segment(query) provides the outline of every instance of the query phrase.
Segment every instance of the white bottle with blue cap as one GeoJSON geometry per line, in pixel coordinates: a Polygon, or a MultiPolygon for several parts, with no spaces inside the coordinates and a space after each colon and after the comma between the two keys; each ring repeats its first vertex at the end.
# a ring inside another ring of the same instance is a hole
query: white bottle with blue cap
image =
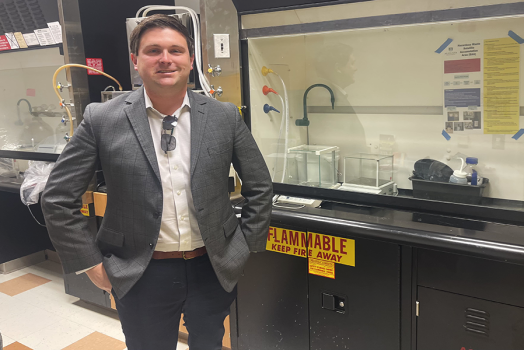
{"type": "Polygon", "coordinates": [[[467,178],[467,174],[464,170],[465,165],[464,160],[463,158],[459,158],[461,161],[461,165],[460,170],[455,170],[449,181],[450,183],[463,184],[468,184],[467,178]]]}
{"type": "Polygon", "coordinates": [[[467,177],[471,178],[471,185],[480,185],[483,183],[483,179],[479,176],[477,170],[476,170],[478,163],[478,158],[474,157],[467,157],[466,160],[466,165],[465,172],[467,173],[467,177]]]}

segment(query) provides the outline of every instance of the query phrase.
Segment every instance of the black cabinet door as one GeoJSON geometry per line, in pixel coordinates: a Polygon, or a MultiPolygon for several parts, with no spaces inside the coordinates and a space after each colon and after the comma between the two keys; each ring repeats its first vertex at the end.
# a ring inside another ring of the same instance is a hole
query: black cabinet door
{"type": "Polygon", "coordinates": [[[400,247],[394,244],[362,239],[355,239],[355,267],[335,263],[335,279],[313,275],[309,275],[310,343],[310,350],[341,349],[368,350],[394,350],[400,348],[400,247]]]}
{"type": "Polygon", "coordinates": [[[468,350],[524,350],[524,308],[499,303],[423,287],[418,287],[419,315],[417,323],[417,350],[440,350],[445,349],[468,350]]]}
{"type": "Polygon", "coordinates": [[[524,275],[524,266],[479,258],[443,252],[419,249],[418,254],[418,285],[449,292],[517,306],[524,307],[524,279],[515,277],[524,275]]]}
{"type": "Polygon", "coordinates": [[[269,349],[302,350],[309,348],[309,336],[307,282],[307,259],[268,251],[268,252],[252,254],[245,268],[244,273],[238,284],[237,311],[238,337],[238,350],[265,350],[269,349]]]}
{"type": "MultiPolygon", "coordinates": [[[[15,193],[7,192],[0,190],[0,211],[1,215],[0,224],[0,264],[48,249],[54,250],[46,228],[38,225],[25,205],[21,202],[19,192],[15,193]]],[[[31,211],[40,223],[45,223],[40,204],[31,206],[31,211]]]]}

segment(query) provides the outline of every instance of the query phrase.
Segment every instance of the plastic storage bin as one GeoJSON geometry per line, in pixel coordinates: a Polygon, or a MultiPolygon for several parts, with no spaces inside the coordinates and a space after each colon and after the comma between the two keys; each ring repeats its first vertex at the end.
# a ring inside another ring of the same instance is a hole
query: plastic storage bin
{"type": "Polygon", "coordinates": [[[482,198],[483,192],[487,185],[488,179],[484,178],[483,184],[475,186],[471,185],[440,182],[428,181],[410,177],[413,187],[413,197],[423,199],[438,200],[440,201],[469,204],[480,204],[482,198]]]}
{"type": "Polygon", "coordinates": [[[338,171],[339,149],[337,146],[303,145],[294,147],[288,149],[288,166],[286,183],[306,186],[328,188],[332,188],[338,186],[338,171]]]}

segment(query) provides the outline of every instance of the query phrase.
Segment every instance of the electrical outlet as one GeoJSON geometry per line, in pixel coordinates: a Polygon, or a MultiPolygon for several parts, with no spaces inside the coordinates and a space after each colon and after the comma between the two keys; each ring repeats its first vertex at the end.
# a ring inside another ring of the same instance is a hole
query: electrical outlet
{"type": "Polygon", "coordinates": [[[493,149],[504,150],[505,148],[505,135],[497,134],[493,134],[492,141],[492,147],[493,149]]]}
{"type": "Polygon", "coordinates": [[[229,34],[214,34],[214,44],[215,58],[230,58],[230,49],[229,34]]]}

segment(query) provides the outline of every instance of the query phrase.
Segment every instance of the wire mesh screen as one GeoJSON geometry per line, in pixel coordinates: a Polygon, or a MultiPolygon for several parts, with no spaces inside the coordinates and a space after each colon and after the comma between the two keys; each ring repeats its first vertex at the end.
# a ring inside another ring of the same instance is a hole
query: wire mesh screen
{"type": "Polygon", "coordinates": [[[20,32],[24,33],[31,32],[36,29],[47,27],[47,22],[44,13],[38,0],[0,0],[0,34],[12,32],[20,32]]]}

